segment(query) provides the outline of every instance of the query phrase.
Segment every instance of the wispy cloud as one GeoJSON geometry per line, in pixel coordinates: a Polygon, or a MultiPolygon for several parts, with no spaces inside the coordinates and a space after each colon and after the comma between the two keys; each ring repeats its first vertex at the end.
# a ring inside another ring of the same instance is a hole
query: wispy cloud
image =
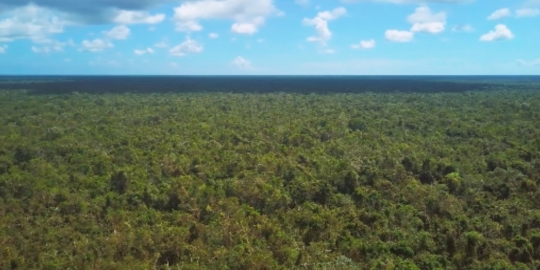
{"type": "Polygon", "coordinates": [[[111,42],[98,38],[90,41],[85,39],[82,43],[82,50],[92,52],[99,52],[104,50],[108,48],[113,48],[114,46],[111,42]]]}
{"type": "Polygon", "coordinates": [[[491,20],[497,20],[502,18],[511,16],[511,10],[508,8],[503,8],[495,11],[486,19],[491,20]]]}
{"type": "Polygon", "coordinates": [[[249,70],[253,69],[252,65],[250,61],[240,56],[237,56],[232,62],[232,64],[236,66],[238,68],[244,70],[249,70]]]}
{"type": "Polygon", "coordinates": [[[374,48],[376,43],[374,39],[370,39],[372,40],[361,40],[359,44],[355,44],[351,45],[351,48],[356,49],[370,49],[374,48]]]}
{"type": "Polygon", "coordinates": [[[520,59],[517,60],[520,65],[529,66],[540,66],[540,58],[535,60],[529,61],[527,61],[520,59]]]}
{"type": "Polygon", "coordinates": [[[457,25],[452,28],[452,32],[474,32],[475,30],[471,25],[467,24],[462,24],[464,25],[457,25]]]}
{"type": "Polygon", "coordinates": [[[155,51],[151,48],[145,48],[147,49],[140,50],[136,49],[134,50],[134,54],[138,55],[153,54],[154,52],[155,51]]]}
{"type": "Polygon", "coordinates": [[[521,17],[531,17],[540,16],[540,9],[536,8],[525,8],[523,9],[519,9],[515,11],[516,15],[516,17],[520,18],[521,17]]]}
{"type": "Polygon", "coordinates": [[[41,40],[36,42],[36,45],[32,46],[31,50],[36,53],[45,53],[62,52],[66,46],[75,46],[74,42],[71,39],[65,42],[57,41],[59,40],[49,39],[44,39],[46,40],[41,40]]]}

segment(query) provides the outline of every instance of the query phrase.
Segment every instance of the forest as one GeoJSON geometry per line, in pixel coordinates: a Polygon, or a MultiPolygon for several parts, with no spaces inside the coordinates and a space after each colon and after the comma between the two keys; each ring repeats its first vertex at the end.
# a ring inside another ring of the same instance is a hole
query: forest
{"type": "Polygon", "coordinates": [[[314,93],[185,92],[151,93],[132,92],[92,93],[73,91],[38,93],[27,86],[14,83],[1,86],[0,95],[0,269],[386,269],[390,270],[435,269],[540,269],[540,92],[537,84],[520,85],[519,89],[492,86],[481,91],[342,92],[314,93]]]}

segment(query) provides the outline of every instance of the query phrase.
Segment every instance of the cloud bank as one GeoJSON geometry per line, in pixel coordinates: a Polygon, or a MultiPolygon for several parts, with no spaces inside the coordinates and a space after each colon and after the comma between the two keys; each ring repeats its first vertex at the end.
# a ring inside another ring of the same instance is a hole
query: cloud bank
{"type": "Polygon", "coordinates": [[[204,28],[200,23],[201,20],[223,19],[233,21],[231,27],[231,31],[238,34],[244,34],[251,35],[258,32],[259,28],[263,26],[268,16],[283,14],[273,5],[273,0],[201,0],[199,1],[190,1],[182,4],[174,9],[174,19],[176,22],[176,31],[191,32],[200,31],[204,28]]]}
{"type": "Polygon", "coordinates": [[[106,0],[92,0],[88,1],[68,0],[0,0],[0,11],[2,6],[6,9],[20,8],[25,6],[32,5],[69,14],[73,20],[85,23],[103,23],[112,22],[118,14],[124,11],[140,11],[155,7],[168,2],[173,2],[170,0],[120,0],[116,1],[106,0]]]}

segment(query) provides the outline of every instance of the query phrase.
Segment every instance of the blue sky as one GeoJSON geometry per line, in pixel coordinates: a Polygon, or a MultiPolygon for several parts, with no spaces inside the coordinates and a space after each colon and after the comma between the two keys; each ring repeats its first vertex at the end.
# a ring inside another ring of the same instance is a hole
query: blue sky
{"type": "Polygon", "coordinates": [[[341,74],[348,75],[486,75],[510,74],[540,75],[540,0],[286,0],[195,0],[191,1],[149,0],[96,0],[90,1],[58,0],[0,0],[0,74],[96,74],[201,75],[236,75],[240,74],[299,75],[341,74]]]}

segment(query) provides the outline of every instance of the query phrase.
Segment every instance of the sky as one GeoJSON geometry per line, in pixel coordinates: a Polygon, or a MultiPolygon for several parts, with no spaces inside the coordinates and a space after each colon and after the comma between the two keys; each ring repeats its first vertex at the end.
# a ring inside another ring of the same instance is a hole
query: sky
{"type": "Polygon", "coordinates": [[[32,0],[0,0],[0,74],[7,75],[540,75],[540,0],[184,0],[32,0]]]}

